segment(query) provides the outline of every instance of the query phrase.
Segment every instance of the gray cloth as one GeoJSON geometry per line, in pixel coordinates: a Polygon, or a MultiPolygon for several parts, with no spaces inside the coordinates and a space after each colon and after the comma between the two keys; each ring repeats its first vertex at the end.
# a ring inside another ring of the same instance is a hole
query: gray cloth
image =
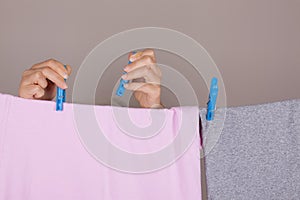
{"type": "MultiPolygon", "coordinates": [[[[231,108],[227,108],[226,118],[222,132],[214,148],[205,156],[206,170],[207,191],[208,199],[220,199],[224,200],[229,199],[296,199],[300,200],[300,100],[290,100],[287,101],[251,106],[231,108]]],[[[204,142],[207,136],[207,132],[214,122],[208,122],[205,120],[205,111],[201,110],[204,142]]]]}

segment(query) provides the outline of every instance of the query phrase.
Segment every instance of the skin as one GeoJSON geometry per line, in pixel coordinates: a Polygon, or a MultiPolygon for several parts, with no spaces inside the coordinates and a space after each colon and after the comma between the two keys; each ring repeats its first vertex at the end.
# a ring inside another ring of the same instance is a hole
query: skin
{"type": "MultiPolygon", "coordinates": [[[[127,89],[134,91],[134,95],[142,108],[163,108],[161,101],[161,89],[160,85],[162,73],[156,63],[156,59],[154,51],[150,49],[146,49],[135,54],[129,54],[129,58],[132,63],[124,67],[124,69],[127,73],[122,76],[123,79],[131,81],[123,86],[127,89]]],[[[43,62],[35,64],[29,69],[23,72],[19,88],[19,96],[27,99],[52,100],[56,95],[56,86],[66,90],[68,87],[64,80],[70,76],[72,70],[71,66],[67,65],[67,70],[62,63],[53,59],[50,59],[43,62]]]]}

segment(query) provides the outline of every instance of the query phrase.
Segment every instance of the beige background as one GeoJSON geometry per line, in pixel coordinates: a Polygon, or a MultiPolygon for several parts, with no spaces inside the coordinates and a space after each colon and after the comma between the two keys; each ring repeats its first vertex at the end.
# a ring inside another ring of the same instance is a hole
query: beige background
{"type": "MultiPolygon", "coordinates": [[[[69,0],[35,1],[31,0],[23,1],[0,0],[0,59],[1,63],[0,74],[0,92],[17,95],[18,87],[22,72],[33,64],[49,58],[54,58],[73,66],[73,75],[68,81],[68,101],[71,97],[72,85],[76,72],[86,55],[100,42],[112,35],[128,29],[147,26],[155,26],[173,29],[187,34],[204,46],[218,65],[223,77],[227,94],[228,106],[234,106],[256,104],[296,98],[300,98],[300,0],[238,0],[218,1],[214,0],[182,1],[164,1],[160,0],[148,1],[87,1],[69,0]]],[[[179,70],[188,77],[197,93],[201,105],[205,106],[207,99],[208,91],[200,76],[195,75],[188,64],[177,56],[164,52],[158,51],[157,56],[160,63],[169,65],[179,70]]],[[[104,78],[100,82],[97,94],[97,103],[104,104],[109,103],[113,86],[120,75],[121,69],[126,64],[126,56],[123,56],[112,64],[104,78]]],[[[168,106],[177,105],[176,97],[164,89],[163,94],[163,102],[168,106]]]]}

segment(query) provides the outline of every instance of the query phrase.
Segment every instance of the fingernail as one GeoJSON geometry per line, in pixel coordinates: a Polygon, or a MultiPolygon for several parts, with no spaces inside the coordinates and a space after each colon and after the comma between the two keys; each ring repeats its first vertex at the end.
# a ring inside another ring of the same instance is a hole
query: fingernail
{"type": "Polygon", "coordinates": [[[68,74],[64,73],[63,76],[64,79],[67,79],[68,78],[68,74]]]}
{"type": "Polygon", "coordinates": [[[134,54],[133,56],[132,54],[129,59],[130,62],[134,62],[135,58],[134,54]]]}
{"type": "Polygon", "coordinates": [[[142,53],[141,51],[139,52],[138,52],[134,54],[131,55],[129,60],[132,62],[133,62],[139,57],[143,54],[142,53]]]}
{"type": "Polygon", "coordinates": [[[125,66],[123,70],[126,71],[128,70],[128,66],[125,66]]]}
{"type": "Polygon", "coordinates": [[[122,79],[126,79],[127,78],[127,74],[125,74],[121,76],[122,79]]]}
{"type": "Polygon", "coordinates": [[[133,62],[142,54],[142,52],[138,52],[136,53],[131,55],[129,59],[132,63],[133,62]]]}
{"type": "Polygon", "coordinates": [[[124,87],[127,88],[128,86],[128,84],[124,84],[124,87]]]}
{"type": "Polygon", "coordinates": [[[63,84],[63,85],[66,90],[68,87],[66,83],[63,84]]]}

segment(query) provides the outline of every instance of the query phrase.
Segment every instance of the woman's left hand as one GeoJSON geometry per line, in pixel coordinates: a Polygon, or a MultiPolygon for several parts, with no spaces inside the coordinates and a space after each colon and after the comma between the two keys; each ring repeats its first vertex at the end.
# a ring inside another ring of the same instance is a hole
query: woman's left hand
{"type": "Polygon", "coordinates": [[[135,54],[130,54],[129,59],[132,63],[124,67],[124,72],[128,72],[121,77],[125,80],[133,80],[123,86],[127,89],[134,91],[134,95],[141,107],[148,108],[163,108],[161,101],[161,87],[160,87],[162,72],[156,64],[156,60],[154,50],[149,49],[142,51],[138,52],[135,54]],[[136,82],[135,79],[142,80],[142,81],[136,82]]]}

